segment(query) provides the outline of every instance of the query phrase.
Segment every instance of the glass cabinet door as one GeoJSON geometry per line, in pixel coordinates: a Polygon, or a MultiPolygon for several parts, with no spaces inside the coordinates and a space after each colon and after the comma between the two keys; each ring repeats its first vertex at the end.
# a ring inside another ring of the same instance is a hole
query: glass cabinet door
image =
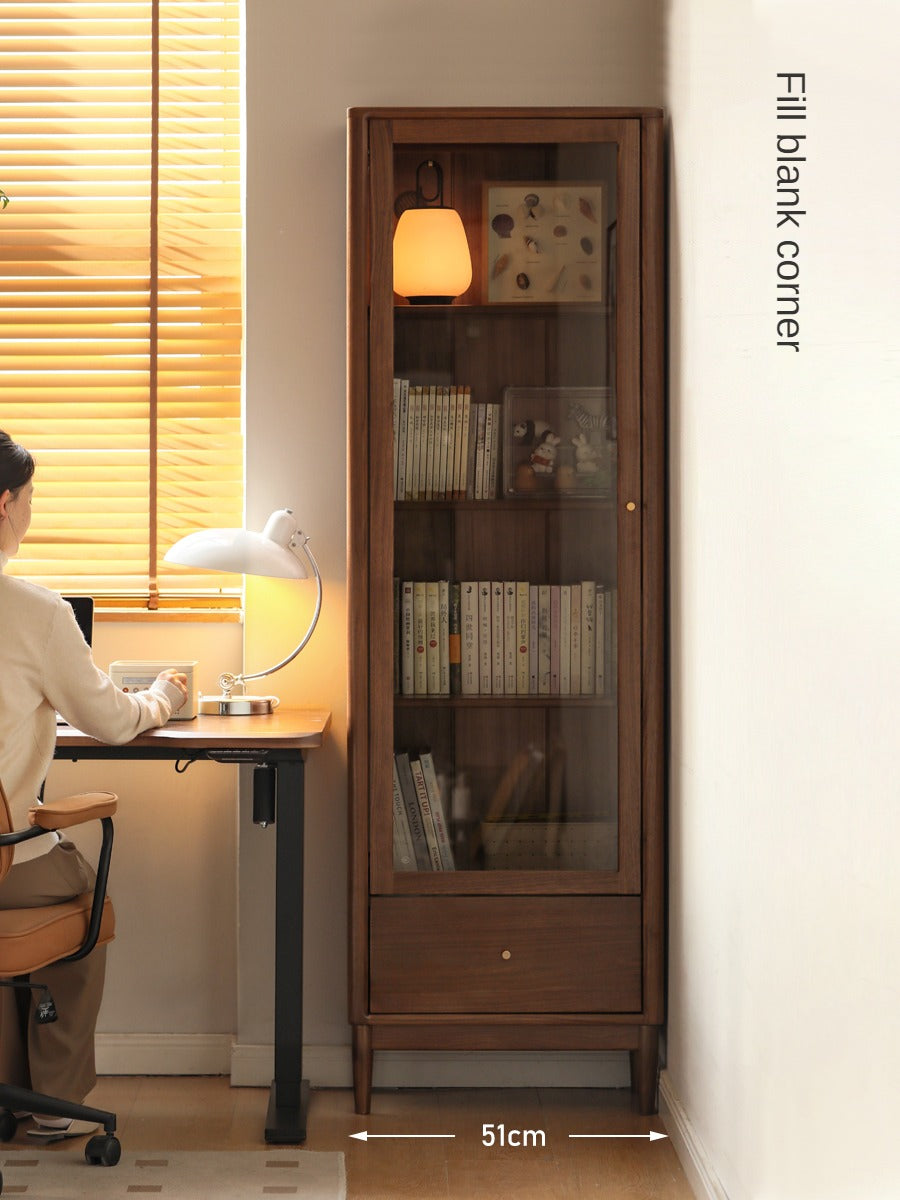
{"type": "Polygon", "coordinates": [[[374,402],[371,430],[372,587],[382,600],[373,609],[371,673],[393,716],[371,735],[374,891],[557,892],[637,892],[640,882],[640,595],[639,130],[630,120],[482,121],[462,130],[459,121],[429,122],[427,142],[413,123],[391,122],[372,138],[371,390],[374,402]],[[413,303],[393,292],[391,245],[398,215],[423,179],[423,166],[442,172],[443,203],[460,212],[472,260],[472,286],[452,302],[413,303]]]}

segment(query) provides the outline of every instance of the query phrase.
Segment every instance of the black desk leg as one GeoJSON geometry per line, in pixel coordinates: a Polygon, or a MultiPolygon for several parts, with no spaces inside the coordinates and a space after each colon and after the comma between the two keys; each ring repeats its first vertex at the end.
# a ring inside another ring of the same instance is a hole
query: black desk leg
{"type": "Polygon", "coordinates": [[[277,761],[276,811],[275,964],[275,1068],[265,1128],[265,1139],[269,1144],[294,1144],[305,1141],[309,1086],[302,1078],[303,926],[304,780],[304,762],[300,758],[277,761]]]}

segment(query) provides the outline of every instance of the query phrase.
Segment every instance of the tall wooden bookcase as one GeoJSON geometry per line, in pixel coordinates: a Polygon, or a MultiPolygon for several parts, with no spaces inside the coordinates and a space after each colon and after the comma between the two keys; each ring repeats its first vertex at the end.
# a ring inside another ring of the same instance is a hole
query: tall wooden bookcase
{"type": "Polygon", "coordinates": [[[397,109],[352,109],[349,115],[349,261],[348,280],[351,941],[350,1000],[357,1111],[368,1112],[375,1050],[628,1050],[639,1110],[656,1111],[659,1030],[664,1012],[664,256],[662,114],[650,109],[397,109]],[[393,293],[392,235],[422,163],[437,163],[443,171],[443,201],[461,214],[473,262],[473,284],[451,303],[410,303],[393,293]]]}

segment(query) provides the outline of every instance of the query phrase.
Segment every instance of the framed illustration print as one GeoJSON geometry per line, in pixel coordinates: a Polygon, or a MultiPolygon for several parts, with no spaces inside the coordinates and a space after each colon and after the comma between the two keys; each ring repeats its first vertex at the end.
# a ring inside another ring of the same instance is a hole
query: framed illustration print
{"type": "Polygon", "coordinates": [[[535,303],[604,302],[606,287],[606,245],[604,211],[604,187],[599,183],[487,183],[484,187],[486,254],[486,293],[489,303],[531,302],[535,303]]]}

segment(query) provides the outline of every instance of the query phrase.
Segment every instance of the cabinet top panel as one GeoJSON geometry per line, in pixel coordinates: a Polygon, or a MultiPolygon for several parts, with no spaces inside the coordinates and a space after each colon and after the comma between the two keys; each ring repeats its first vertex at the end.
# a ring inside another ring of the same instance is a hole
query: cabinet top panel
{"type": "Polygon", "coordinates": [[[661,118],[664,114],[664,109],[653,107],[588,107],[584,106],[530,107],[513,106],[497,107],[458,106],[454,107],[353,107],[348,109],[348,119],[354,122],[370,119],[415,120],[468,119],[474,120],[491,119],[592,119],[661,118]]]}

